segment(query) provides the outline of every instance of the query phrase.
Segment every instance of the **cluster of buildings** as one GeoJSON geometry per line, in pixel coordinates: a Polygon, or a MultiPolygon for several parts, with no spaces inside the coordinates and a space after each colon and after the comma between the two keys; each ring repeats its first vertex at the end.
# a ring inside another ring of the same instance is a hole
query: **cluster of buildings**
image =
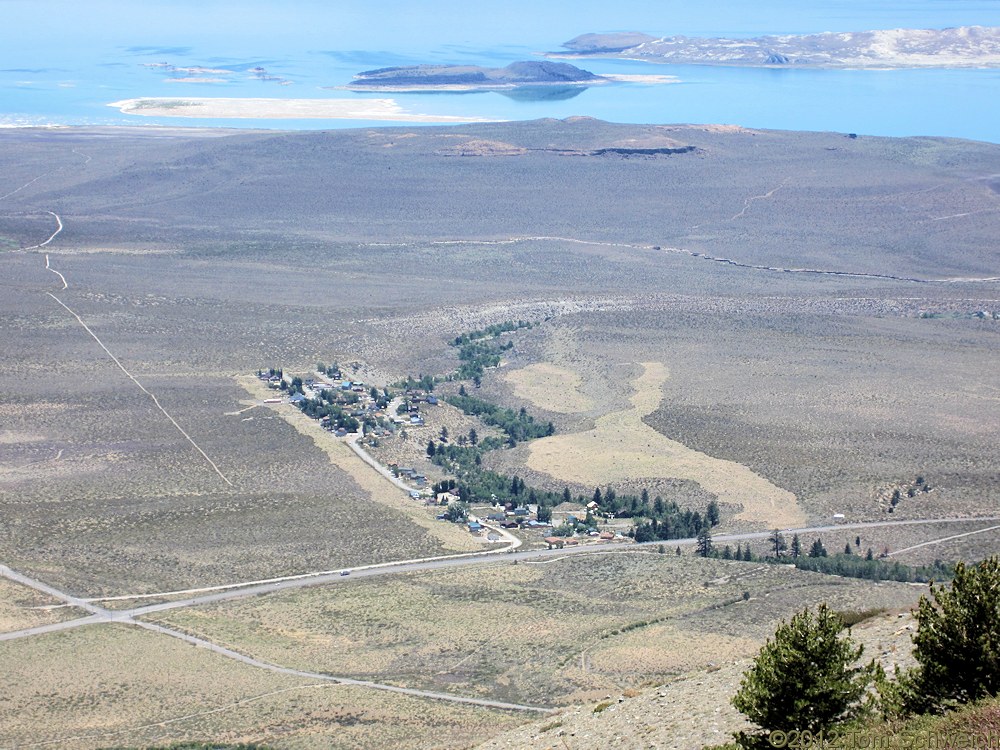
{"type": "Polygon", "coordinates": [[[405,414],[399,414],[394,417],[394,421],[398,424],[415,427],[424,426],[425,422],[421,412],[421,404],[426,404],[430,406],[436,406],[440,404],[438,398],[420,389],[407,389],[403,394],[405,410],[405,414]]]}
{"type": "MultiPolygon", "coordinates": [[[[340,379],[340,371],[333,371],[331,380],[305,379],[293,378],[290,384],[285,380],[282,372],[271,369],[267,371],[259,371],[257,377],[273,389],[286,391],[290,394],[283,399],[279,398],[267,399],[264,403],[279,403],[283,401],[297,406],[308,400],[319,399],[339,407],[342,412],[360,425],[366,421],[380,423],[386,416],[384,398],[381,405],[371,394],[371,388],[363,382],[340,379]]],[[[338,437],[345,437],[350,431],[342,424],[335,424],[328,415],[320,418],[321,424],[329,429],[338,437]]],[[[390,432],[383,427],[378,427],[373,430],[375,435],[386,435],[390,432]]]]}

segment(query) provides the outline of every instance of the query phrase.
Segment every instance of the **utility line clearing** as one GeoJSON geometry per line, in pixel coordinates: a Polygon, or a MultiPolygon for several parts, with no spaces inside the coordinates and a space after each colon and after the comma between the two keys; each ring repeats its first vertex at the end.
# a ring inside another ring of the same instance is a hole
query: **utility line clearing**
{"type": "Polygon", "coordinates": [[[225,483],[231,487],[235,485],[224,475],[216,464],[179,424],[162,406],[155,395],[144,387],[124,366],[91,329],[85,323],[82,318],[52,293],[45,292],[74,317],[108,355],[112,360],[141,391],[151,398],[156,407],[161,411],[183,436],[202,456],[225,483]]]}

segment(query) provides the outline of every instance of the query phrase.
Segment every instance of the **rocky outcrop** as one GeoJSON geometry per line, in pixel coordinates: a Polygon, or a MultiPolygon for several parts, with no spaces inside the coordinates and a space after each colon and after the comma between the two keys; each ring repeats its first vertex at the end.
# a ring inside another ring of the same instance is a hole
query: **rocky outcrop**
{"type": "Polygon", "coordinates": [[[591,33],[581,35],[563,44],[564,48],[583,54],[592,53],[607,53],[618,52],[635,47],[646,42],[656,41],[656,37],[639,32],[622,32],[605,34],[591,33]]]}

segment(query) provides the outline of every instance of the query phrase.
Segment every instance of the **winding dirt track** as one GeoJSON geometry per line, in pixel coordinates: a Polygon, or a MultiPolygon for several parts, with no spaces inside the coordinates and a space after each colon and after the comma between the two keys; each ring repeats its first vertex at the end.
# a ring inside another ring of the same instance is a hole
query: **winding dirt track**
{"type": "Polygon", "coordinates": [[[53,211],[46,211],[56,219],[57,227],[53,233],[44,241],[36,245],[25,248],[25,251],[33,250],[42,248],[48,245],[63,231],[64,227],[61,217],[53,211]]]}

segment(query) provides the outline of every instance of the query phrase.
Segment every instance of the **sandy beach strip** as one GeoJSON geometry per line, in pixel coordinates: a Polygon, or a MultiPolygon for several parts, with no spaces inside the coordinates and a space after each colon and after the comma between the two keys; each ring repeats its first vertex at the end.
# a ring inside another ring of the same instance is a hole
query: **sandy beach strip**
{"type": "Polygon", "coordinates": [[[671,84],[680,83],[681,79],[673,75],[655,74],[602,74],[604,78],[610,81],[624,83],[653,84],[671,84]]]}
{"type": "Polygon", "coordinates": [[[126,114],[148,116],[229,119],[342,119],[434,123],[486,122],[489,118],[480,118],[416,113],[407,111],[393,99],[278,99],[272,98],[150,97],[123,100],[107,104],[126,114]]]}

